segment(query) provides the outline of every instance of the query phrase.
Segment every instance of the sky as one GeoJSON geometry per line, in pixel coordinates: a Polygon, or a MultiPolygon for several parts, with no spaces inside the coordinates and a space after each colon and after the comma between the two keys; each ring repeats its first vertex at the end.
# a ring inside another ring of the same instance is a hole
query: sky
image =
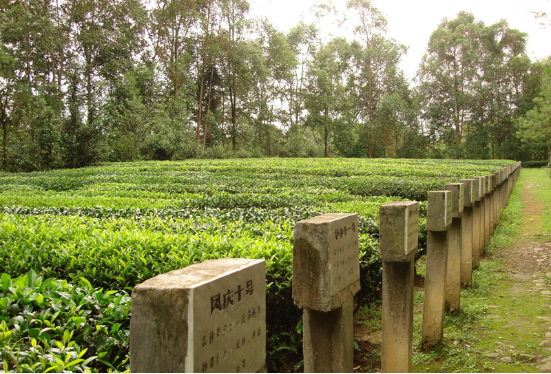
{"type": "MultiPolygon", "coordinates": [[[[551,0],[408,0],[372,0],[373,5],[379,9],[385,16],[388,22],[388,36],[409,47],[408,52],[401,61],[400,66],[408,78],[414,77],[422,57],[425,53],[430,36],[444,18],[454,19],[460,10],[472,13],[476,19],[490,25],[504,19],[509,23],[509,27],[528,34],[527,52],[529,57],[534,61],[551,55],[551,25],[545,29],[539,26],[531,11],[543,11],[551,16],[551,0]]],[[[309,10],[316,0],[249,0],[251,5],[251,13],[256,16],[265,17],[279,29],[285,32],[303,20],[308,23],[314,21],[313,13],[309,10]]],[[[323,31],[336,36],[346,36],[346,31],[334,25],[328,24],[323,27],[323,31]]],[[[341,11],[346,11],[345,0],[332,0],[333,4],[341,11]]]]}

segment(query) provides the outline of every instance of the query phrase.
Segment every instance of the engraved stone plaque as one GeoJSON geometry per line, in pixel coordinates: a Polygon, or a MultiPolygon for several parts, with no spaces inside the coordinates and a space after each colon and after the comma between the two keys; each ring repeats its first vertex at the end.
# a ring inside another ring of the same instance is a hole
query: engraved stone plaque
{"type": "Polygon", "coordinates": [[[446,231],[451,223],[452,221],[452,216],[453,202],[452,191],[428,191],[427,212],[427,216],[426,227],[428,231],[446,231]]]}
{"type": "Polygon", "coordinates": [[[472,207],[475,201],[476,201],[473,189],[475,180],[473,179],[464,179],[460,181],[464,186],[464,207],[472,207]]]}
{"type": "Polygon", "coordinates": [[[463,184],[459,183],[450,183],[445,186],[446,190],[449,190],[453,191],[452,215],[452,217],[461,217],[463,211],[464,205],[464,188],[463,184]]]}
{"type": "Polygon", "coordinates": [[[481,176],[480,179],[480,196],[482,200],[485,196],[487,192],[486,190],[487,188],[487,183],[486,178],[485,176],[481,176]]]}
{"type": "Polygon", "coordinates": [[[480,201],[481,199],[481,184],[480,177],[473,177],[473,193],[475,201],[480,201]]]}
{"type": "Polygon", "coordinates": [[[485,176],[487,185],[486,188],[486,194],[488,194],[492,192],[493,190],[492,182],[493,176],[494,175],[487,175],[485,176]]]}
{"type": "Polygon", "coordinates": [[[294,229],[293,270],[293,300],[298,307],[321,311],[329,311],[341,307],[345,301],[360,289],[359,272],[358,214],[331,213],[298,222],[294,229]]]}
{"type": "Polygon", "coordinates": [[[404,202],[392,202],[382,205],[379,210],[380,244],[380,255],[382,261],[393,262],[408,262],[412,260],[417,252],[418,244],[418,202],[402,201],[404,202]]]}
{"type": "Polygon", "coordinates": [[[183,372],[255,372],[265,367],[266,347],[266,309],[265,260],[259,260],[227,258],[208,261],[154,277],[135,287],[132,297],[131,343],[131,371],[183,372]],[[166,352],[170,359],[157,358],[166,352]]]}

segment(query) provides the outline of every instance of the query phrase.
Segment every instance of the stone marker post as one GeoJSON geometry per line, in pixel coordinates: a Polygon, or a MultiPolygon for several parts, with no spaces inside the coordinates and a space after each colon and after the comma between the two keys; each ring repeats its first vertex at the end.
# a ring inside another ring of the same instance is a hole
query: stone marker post
{"type": "Polygon", "coordinates": [[[496,171],[498,172],[494,172],[494,178],[493,176],[494,184],[494,194],[495,198],[494,217],[494,231],[496,230],[495,229],[498,225],[500,220],[499,215],[499,214],[501,210],[502,203],[501,202],[501,171],[496,171]]]}
{"type": "Polygon", "coordinates": [[[428,191],[427,219],[426,223],[427,233],[427,256],[426,263],[425,296],[423,311],[422,342],[422,348],[429,348],[441,342],[443,335],[444,303],[447,263],[448,236],[447,231],[452,221],[453,192],[449,191],[428,191]]]}
{"type": "Polygon", "coordinates": [[[510,178],[511,182],[509,186],[508,197],[509,198],[512,193],[514,186],[516,183],[517,178],[518,166],[517,164],[514,164],[511,169],[510,176],[510,178]]]}
{"type": "Polygon", "coordinates": [[[482,216],[482,206],[483,188],[482,177],[474,177],[473,190],[474,195],[475,199],[475,203],[473,209],[473,242],[472,259],[472,263],[473,269],[477,268],[479,264],[479,260],[481,248],[481,239],[483,236],[483,227],[481,218],[482,216]]]}
{"type": "Polygon", "coordinates": [[[497,224],[497,205],[498,207],[497,201],[498,197],[497,192],[497,177],[496,173],[493,173],[490,177],[490,184],[492,192],[490,192],[491,196],[492,204],[492,209],[490,212],[490,234],[491,236],[494,232],[496,228],[497,224]]]}
{"type": "Polygon", "coordinates": [[[460,181],[464,187],[464,207],[462,215],[462,241],[461,264],[461,283],[464,288],[469,288],[472,284],[472,271],[473,233],[473,209],[475,201],[475,195],[473,189],[474,179],[464,179],[460,181]]]}
{"type": "Polygon", "coordinates": [[[379,212],[380,240],[380,255],[383,265],[382,308],[382,372],[412,372],[413,312],[414,266],[418,245],[418,202],[391,202],[381,206],[379,212]]]}
{"type": "Polygon", "coordinates": [[[491,176],[489,175],[484,176],[485,182],[485,211],[484,209],[485,215],[484,219],[485,233],[484,242],[482,254],[484,254],[484,248],[488,245],[490,237],[490,228],[491,224],[490,220],[491,212],[491,176]]]}
{"type": "Polygon", "coordinates": [[[256,372],[264,368],[266,355],[266,309],[265,260],[227,258],[208,261],[154,277],[136,286],[132,293],[130,332],[130,372],[256,372]]]}
{"type": "Polygon", "coordinates": [[[507,178],[505,169],[500,172],[500,205],[501,203],[498,213],[498,221],[501,222],[501,217],[503,209],[505,209],[507,205],[506,204],[506,194],[505,194],[507,178]]]}
{"type": "Polygon", "coordinates": [[[463,243],[462,242],[462,216],[464,205],[464,185],[459,183],[446,184],[445,189],[453,192],[452,199],[452,222],[448,230],[448,252],[446,278],[445,307],[446,311],[453,314],[459,311],[460,307],[461,273],[461,260],[463,243]]]}
{"type": "Polygon", "coordinates": [[[483,175],[480,178],[481,192],[481,196],[480,194],[481,199],[480,220],[480,235],[479,254],[478,252],[479,257],[483,255],[485,246],[486,228],[485,222],[486,204],[487,184],[486,179],[483,175]]]}
{"type": "Polygon", "coordinates": [[[507,169],[503,169],[501,172],[501,176],[500,178],[501,182],[500,186],[501,194],[500,201],[501,199],[501,205],[499,213],[499,221],[501,221],[501,217],[502,211],[503,210],[507,207],[507,198],[506,194],[507,184],[508,180],[507,169]]]}
{"type": "Polygon", "coordinates": [[[359,269],[358,214],[331,213],[298,222],[294,229],[293,268],[292,293],[295,304],[303,310],[303,336],[304,368],[305,372],[352,372],[353,366],[353,297],[360,289],[359,269]]]}

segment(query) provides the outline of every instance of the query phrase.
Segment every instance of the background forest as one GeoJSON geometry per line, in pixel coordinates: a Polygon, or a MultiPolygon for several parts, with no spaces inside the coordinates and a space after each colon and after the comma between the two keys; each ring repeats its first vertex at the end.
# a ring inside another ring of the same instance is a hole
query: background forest
{"type": "MultiPolygon", "coordinates": [[[[551,120],[551,60],[532,62],[526,55],[527,34],[509,27],[506,21],[487,26],[468,12],[459,13],[455,19],[444,19],[431,36],[414,82],[407,80],[397,64],[408,49],[386,35],[386,20],[370,0],[348,0],[347,25],[354,29],[354,38],[322,37],[318,23],[300,23],[284,34],[266,20],[249,17],[247,0],[155,0],[147,3],[139,0],[10,0],[0,2],[0,100],[1,164],[4,171],[27,171],[66,167],[79,167],[102,161],[169,160],[192,158],[263,157],[314,157],[501,158],[521,160],[547,160],[551,152],[548,133],[551,120]]],[[[329,5],[318,5],[314,10],[319,20],[334,10],[329,5]]]]}

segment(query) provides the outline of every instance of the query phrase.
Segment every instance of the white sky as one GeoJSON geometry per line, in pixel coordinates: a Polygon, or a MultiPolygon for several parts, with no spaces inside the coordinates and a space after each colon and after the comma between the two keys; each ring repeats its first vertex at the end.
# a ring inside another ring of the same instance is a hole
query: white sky
{"type": "MultiPolygon", "coordinates": [[[[531,11],[544,11],[551,16],[551,0],[409,0],[372,0],[373,5],[379,9],[385,16],[388,22],[388,36],[409,47],[408,53],[404,57],[400,65],[408,78],[414,77],[429,40],[431,34],[445,17],[451,19],[455,18],[458,12],[463,10],[472,13],[476,20],[482,20],[487,26],[504,19],[509,23],[509,27],[528,34],[527,52],[530,58],[534,61],[551,55],[551,26],[544,30],[538,25],[531,11]]],[[[316,0],[249,0],[251,4],[251,13],[266,18],[282,31],[286,32],[302,20],[309,23],[314,20],[313,13],[309,10],[316,0]]],[[[343,30],[335,26],[328,25],[322,30],[332,34],[345,36],[343,30]]],[[[345,11],[346,0],[333,0],[333,4],[338,7],[341,11],[345,11]]]]}

